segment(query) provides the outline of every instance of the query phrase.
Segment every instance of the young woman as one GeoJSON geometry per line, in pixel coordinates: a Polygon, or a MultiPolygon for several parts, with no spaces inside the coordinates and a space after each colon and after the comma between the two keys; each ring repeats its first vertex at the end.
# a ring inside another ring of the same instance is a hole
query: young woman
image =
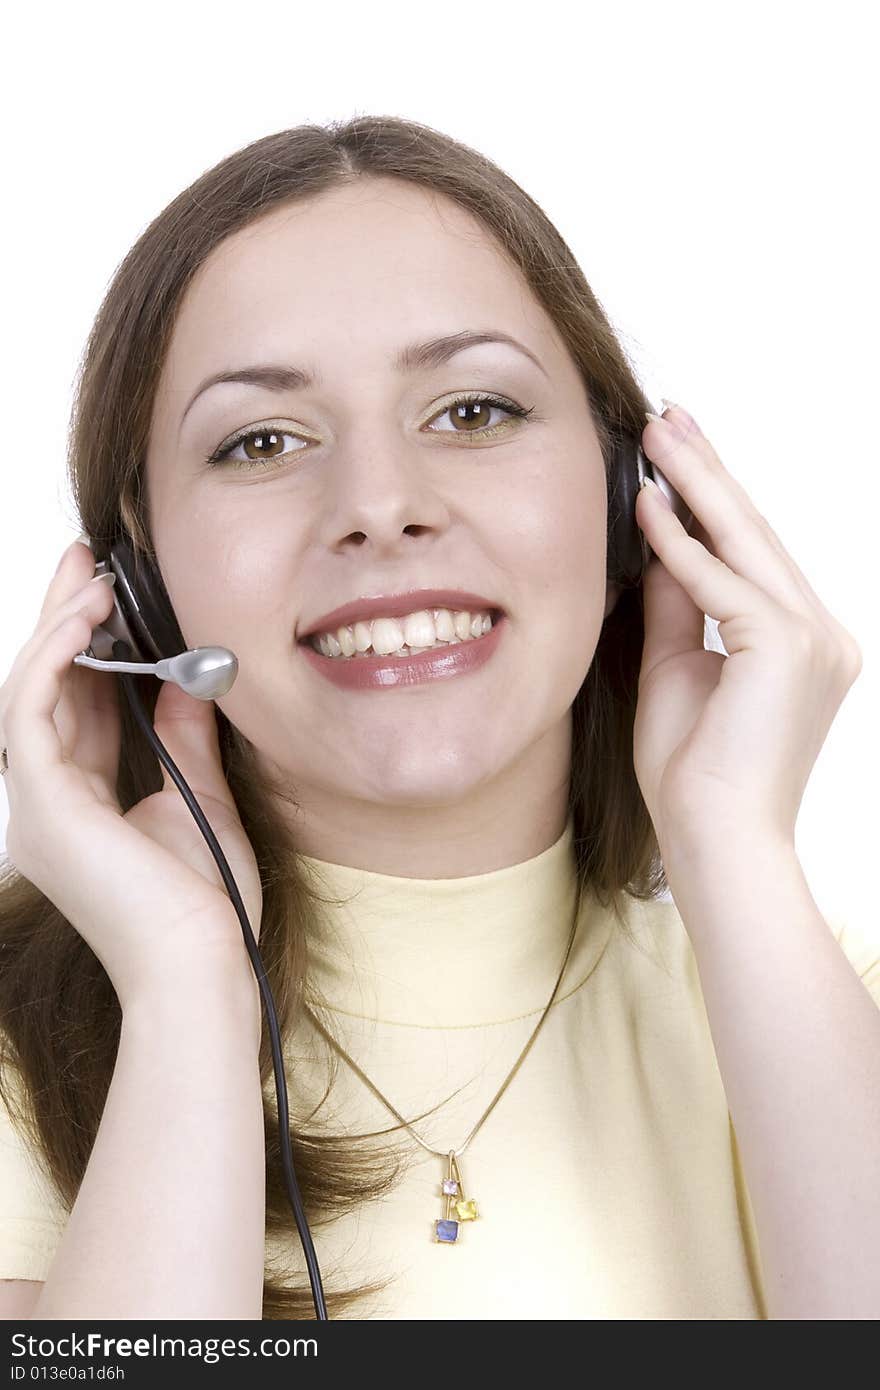
{"type": "Polygon", "coordinates": [[[284,1034],[294,1160],[333,1318],[862,1318],[879,1314],[880,942],[829,926],[813,901],[794,849],[795,818],[812,767],[861,657],[684,408],[654,414],[569,248],[535,202],[488,159],[430,128],[397,118],[361,117],[266,136],[205,173],[153,221],[115,273],[86,348],[71,430],[70,476],[89,546],[73,543],[50,582],[38,621],[0,690],[0,734],[10,815],[1,907],[4,1134],[0,1154],[0,1296],[7,1318],[313,1318],[314,1304],[283,1180],[269,1044],[239,922],[204,838],[107,674],[72,664],[115,601],[94,570],[120,534],[160,572],[187,647],[220,642],[238,656],[238,679],[217,702],[194,700],[173,684],[139,677],[157,732],[207,815],[229,861],[260,945],[284,1034]],[[694,514],[691,534],[655,488],[639,491],[631,519],[655,552],[640,585],[624,586],[610,564],[609,527],[626,442],[643,448],[694,514]],[[704,614],[716,617],[727,654],[704,649],[704,614]]]}

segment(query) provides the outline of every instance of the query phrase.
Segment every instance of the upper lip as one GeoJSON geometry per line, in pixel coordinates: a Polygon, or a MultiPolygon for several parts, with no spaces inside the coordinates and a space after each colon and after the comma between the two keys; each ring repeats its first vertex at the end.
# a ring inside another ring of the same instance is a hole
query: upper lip
{"type": "Polygon", "coordinates": [[[503,614],[503,609],[491,599],[466,591],[446,589],[421,589],[402,593],[358,598],[323,615],[301,632],[298,640],[302,641],[318,633],[336,631],[339,627],[351,625],[358,621],[376,617],[401,617],[417,611],[439,607],[472,612],[484,610],[503,614]]]}

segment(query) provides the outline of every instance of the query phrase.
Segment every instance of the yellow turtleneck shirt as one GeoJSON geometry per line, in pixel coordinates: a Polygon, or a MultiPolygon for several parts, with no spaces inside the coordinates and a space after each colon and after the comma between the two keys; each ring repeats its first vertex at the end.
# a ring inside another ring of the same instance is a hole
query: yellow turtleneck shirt
{"type": "MultiPolygon", "coordinates": [[[[673,900],[627,901],[627,922],[639,945],[633,945],[589,893],[556,1000],[521,1068],[459,1158],[464,1198],[475,1203],[476,1219],[460,1220],[455,1242],[437,1242],[435,1223],[447,1215],[445,1158],[430,1154],[402,1128],[389,1137],[410,1163],[399,1185],[312,1232],[326,1293],[389,1277],[385,1290],[361,1300],[342,1316],[381,1319],[762,1319],[766,1314],[758,1238],[690,942],[673,900]]],[[[431,1150],[459,1151],[508,1075],[549,999],[569,941],[576,889],[572,819],[554,845],[530,860],[491,873],[455,879],[409,879],[303,858],[304,871],[322,895],[345,900],[320,906],[318,938],[309,943],[309,976],[332,1012],[321,1016],[372,1082],[408,1120],[444,1100],[437,1112],[412,1125],[431,1150]]],[[[0,1278],[45,1280],[67,1219],[0,1103],[0,1278]]],[[[307,1116],[306,1132],[363,1133],[397,1125],[395,1117],[303,1017],[285,1049],[291,1116],[307,1116]],[[339,1069],[323,1104],[329,1054],[339,1069]]],[[[880,933],[838,924],[830,929],[880,1007],[880,933]]],[[[308,1289],[305,1261],[291,1212],[289,1237],[266,1243],[272,1273],[308,1289]]],[[[270,1075],[265,1092],[274,1112],[274,1083],[270,1075]]]]}

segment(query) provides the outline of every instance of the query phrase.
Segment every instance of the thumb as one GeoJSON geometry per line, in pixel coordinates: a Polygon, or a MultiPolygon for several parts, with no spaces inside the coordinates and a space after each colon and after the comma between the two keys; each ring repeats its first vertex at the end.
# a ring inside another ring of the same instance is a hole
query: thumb
{"type": "MultiPolygon", "coordinates": [[[[221,762],[215,707],[213,700],[201,700],[189,695],[174,682],[164,681],[157,700],[153,720],[156,733],[197,799],[200,793],[222,802],[232,810],[236,810],[221,762]]],[[[163,789],[178,788],[162,762],[163,789]]]]}

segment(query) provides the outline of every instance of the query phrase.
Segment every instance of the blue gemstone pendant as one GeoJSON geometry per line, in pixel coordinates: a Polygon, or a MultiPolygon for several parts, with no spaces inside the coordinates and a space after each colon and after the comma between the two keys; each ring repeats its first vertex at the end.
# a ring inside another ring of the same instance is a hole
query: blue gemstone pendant
{"type": "Polygon", "coordinates": [[[455,1243],[458,1238],[460,1223],[477,1219],[477,1207],[474,1199],[469,1199],[464,1196],[462,1179],[454,1151],[449,1151],[446,1177],[443,1180],[441,1190],[446,1199],[445,1219],[435,1220],[434,1243],[455,1243]]]}

